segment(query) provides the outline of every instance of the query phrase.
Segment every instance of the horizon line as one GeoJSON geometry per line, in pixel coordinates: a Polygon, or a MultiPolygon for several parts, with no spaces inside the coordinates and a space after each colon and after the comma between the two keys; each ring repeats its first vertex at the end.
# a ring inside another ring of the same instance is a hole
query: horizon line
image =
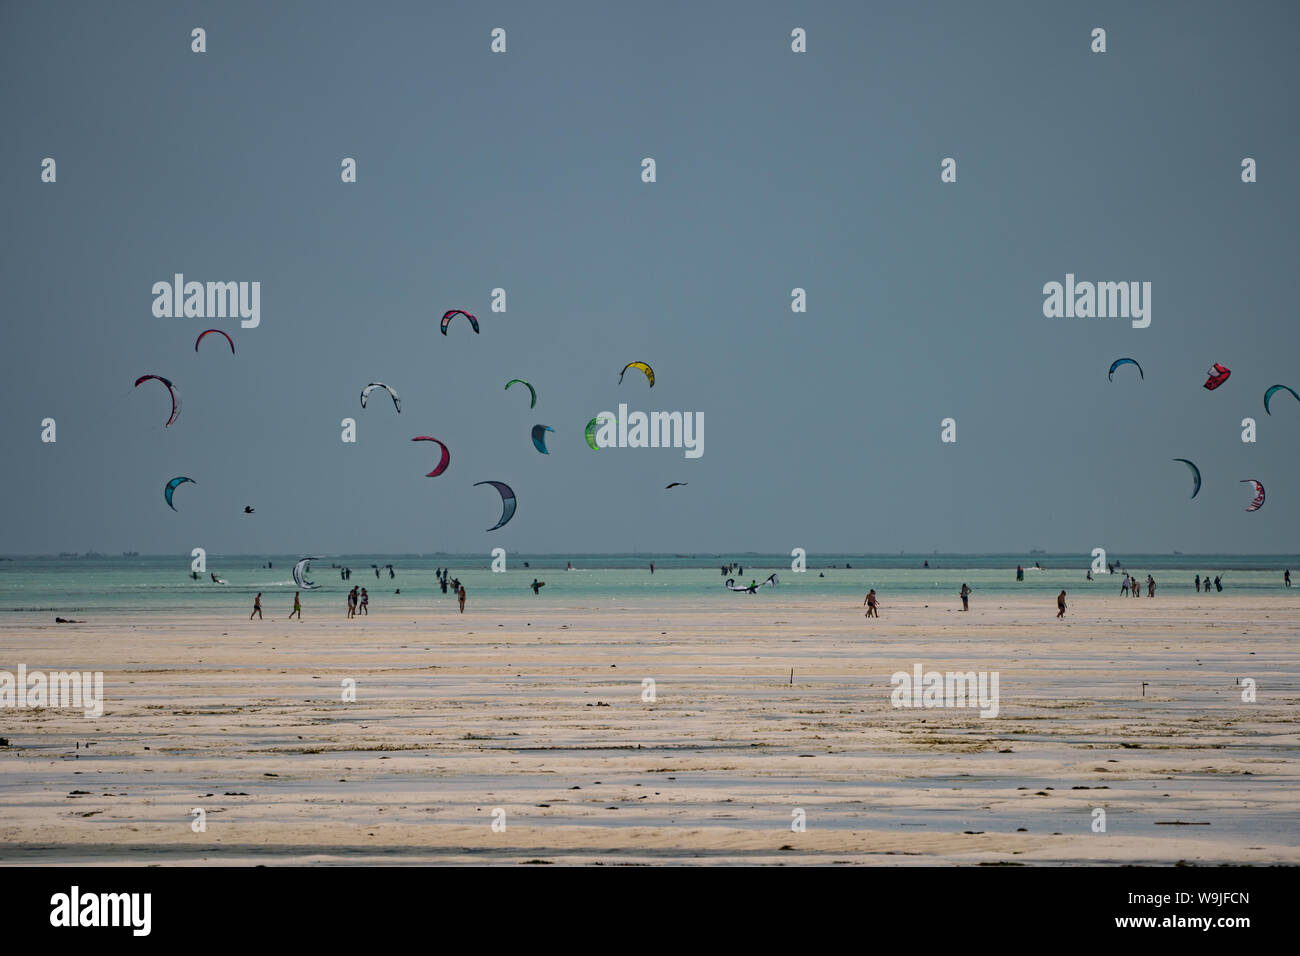
{"type": "MultiPolygon", "coordinates": [[[[925,559],[936,557],[1078,557],[1091,561],[1091,553],[1070,551],[1051,551],[911,552],[818,552],[807,552],[805,556],[863,558],[921,557],[925,559]]],[[[515,551],[510,554],[526,557],[563,557],[567,555],[578,555],[592,557],[636,557],[682,559],[723,558],[730,556],[770,557],[774,555],[786,555],[784,551],[755,551],[699,552],[692,554],[630,551],[606,552],[573,550],[560,552],[539,552],[515,551]]],[[[177,558],[182,552],[128,553],[106,553],[93,551],[84,552],[32,553],[0,553],[0,560],[31,558],[109,558],[128,557],[151,558],[177,558]]],[[[1147,557],[1300,557],[1300,552],[1186,552],[1133,551],[1127,553],[1147,557]]],[[[482,552],[412,552],[357,551],[326,554],[312,560],[351,556],[389,556],[397,558],[448,557],[458,558],[480,556],[482,552]]],[[[212,552],[210,556],[228,558],[304,557],[301,552],[212,552]]]]}

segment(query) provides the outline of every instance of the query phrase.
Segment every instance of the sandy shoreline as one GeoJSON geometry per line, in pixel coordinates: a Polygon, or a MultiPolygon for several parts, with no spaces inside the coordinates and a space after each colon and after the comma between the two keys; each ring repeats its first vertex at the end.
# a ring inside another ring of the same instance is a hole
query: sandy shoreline
{"type": "Polygon", "coordinates": [[[0,709],[0,863],[659,863],[1155,863],[1300,862],[1300,729],[1300,596],[1077,597],[1063,623],[1043,596],[977,599],[968,615],[950,606],[886,603],[878,622],[852,607],[795,603],[773,593],[677,604],[641,600],[621,609],[561,607],[392,610],[355,622],[309,614],[306,622],[161,617],[55,626],[47,614],[0,622],[0,669],[104,670],[106,713],[91,721],[72,711],[0,709]],[[1001,713],[990,720],[969,709],[896,709],[890,704],[890,675],[920,663],[926,670],[997,671],[1001,713]],[[1239,679],[1257,680],[1257,702],[1243,703],[1239,679]],[[207,811],[207,832],[192,832],[193,807],[207,811]],[[343,679],[357,681],[357,702],[341,701],[343,679]],[[795,808],[806,814],[806,833],[790,830],[795,808]],[[1091,830],[1097,807],[1106,811],[1106,833],[1091,830]],[[656,702],[641,700],[645,678],[655,680],[656,702]],[[505,810],[505,833],[491,829],[495,808],[505,810]]]}

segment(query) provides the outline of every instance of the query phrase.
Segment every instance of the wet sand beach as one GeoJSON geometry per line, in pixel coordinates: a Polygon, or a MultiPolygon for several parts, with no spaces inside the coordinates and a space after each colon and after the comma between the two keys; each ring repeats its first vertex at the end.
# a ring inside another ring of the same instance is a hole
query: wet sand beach
{"type": "Polygon", "coordinates": [[[979,598],[962,614],[959,600],[895,603],[882,593],[881,619],[867,621],[859,607],[796,601],[771,592],[678,602],[641,599],[619,607],[570,607],[560,600],[500,610],[472,601],[463,616],[448,602],[432,608],[384,611],[353,621],[309,607],[305,622],[151,615],[56,626],[50,614],[14,615],[0,627],[0,669],[104,671],[105,713],[96,720],[71,710],[0,709],[0,863],[21,864],[555,863],[834,864],[1300,863],[1300,647],[1300,598],[1288,594],[1137,599],[1081,594],[1057,622],[1054,595],[979,598]],[[890,675],[922,670],[998,673],[999,716],[985,719],[973,708],[892,707],[890,675]],[[1255,703],[1241,700],[1246,677],[1257,682],[1255,703]],[[195,808],[205,811],[206,832],[194,832],[195,808]],[[343,702],[346,681],[355,681],[355,702],[343,702]],[[791,830],[800,810],[807,829],[791,830]],[[1093,831],[1101,808],[1106,832],[1093,831]]]}

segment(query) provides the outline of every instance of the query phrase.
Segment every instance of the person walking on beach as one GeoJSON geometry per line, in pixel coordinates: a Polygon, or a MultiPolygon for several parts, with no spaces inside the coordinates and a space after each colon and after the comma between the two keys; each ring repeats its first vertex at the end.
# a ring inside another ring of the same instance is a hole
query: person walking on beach
{"type": "Polygon", "coordinates": [[[361,612],[368,616],[368,595],[366,589],[362,587],[360,594],[360,606],[361,612]]]}
{"type": "Polygon", "coordinates": [[[457,594],[460,613],[464,612],[467,595],[466,590],[463,585],[459,587],[457,594]]]}
{"type": "Polygon", "coordinates": [[[261,598],[261,592],[258,592],[255,598],[253,610],[249,617],[250,622],[255,614],[259,619],[263,619],[262,615],[261,598]]]}
{"type": "Polygon", "coordinates": [[[349,619],[353,618],[355,614],[357,595],[357,589],[354,587],[348,594],[347,598],[348,604],[348,611],[347,616],[349,619]]]}
{"type": "Polygon", "coordinates": [[[864,604],[868,606],[868,610],[865,615],[867,617],[879,617],[878,610],[878,602],[874,588],[869,591],[864,600],[864,604]]]}
{"type": "Polygon", "coordinates": [[[1058,619],[1063,618],[1066,610],[1066,591],[1062,589],[1057,598],[1058,613],[1057,616],[1058,619]]]}
{"type": "Polygon", "coordinates": [[[1125,573],[1122,583],[1120,594],[1123,596],[1127,596],[1130,586],[1130,580],[1129,575],[1125,573]]]}
{"type": "Polygon", "coordinates": [[[1155,585],[1154,578],[1148,574],[1147,579],[1148,597],[1154,597],[1155,585]]]}
{"type": "Polygon", "coordinates": [[[299,592],[295,592],[292,614],[289,615],[289,619],[293,618],[295,614],[296,614],[300,622],[302,618],[300,596],[299,592]]]}
{"type": "Polygon", "coordinates": [[[962,611],[969,611],[968,602],[971,590],[966,583],[963,583],[961,587],[960,596],[963,604],[962,611]]]}
{"type": "Polygon", "coordinates": [[[1201,581],[1199,573],[1195,578],[1195,588],[1197,593],[1199,593],[1201,588],[1200,587],[1200,583],[1201,581]]]}
{"type": "Polygon", "coordinates": [[[1210,591],[1211,580],[1207,572],[1207,574],[1203,576],[1204,592],[1208,594],[1210,591]]]}

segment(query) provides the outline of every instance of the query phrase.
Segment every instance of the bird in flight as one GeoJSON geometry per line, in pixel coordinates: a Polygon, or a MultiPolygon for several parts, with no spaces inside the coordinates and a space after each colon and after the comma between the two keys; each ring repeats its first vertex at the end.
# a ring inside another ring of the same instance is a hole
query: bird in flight
{"type": "Polygon", "coordinates": [[[251,506],[245,506],[244,511],[245,514],[253,514],[255,509],[251,506]]]}
{"type": "Polygon", "coordinates": [[[665,489],[670,489],[679,485],[684,486],[688,484],[683,482],[674,482],[667,485],[665,489]]]}

